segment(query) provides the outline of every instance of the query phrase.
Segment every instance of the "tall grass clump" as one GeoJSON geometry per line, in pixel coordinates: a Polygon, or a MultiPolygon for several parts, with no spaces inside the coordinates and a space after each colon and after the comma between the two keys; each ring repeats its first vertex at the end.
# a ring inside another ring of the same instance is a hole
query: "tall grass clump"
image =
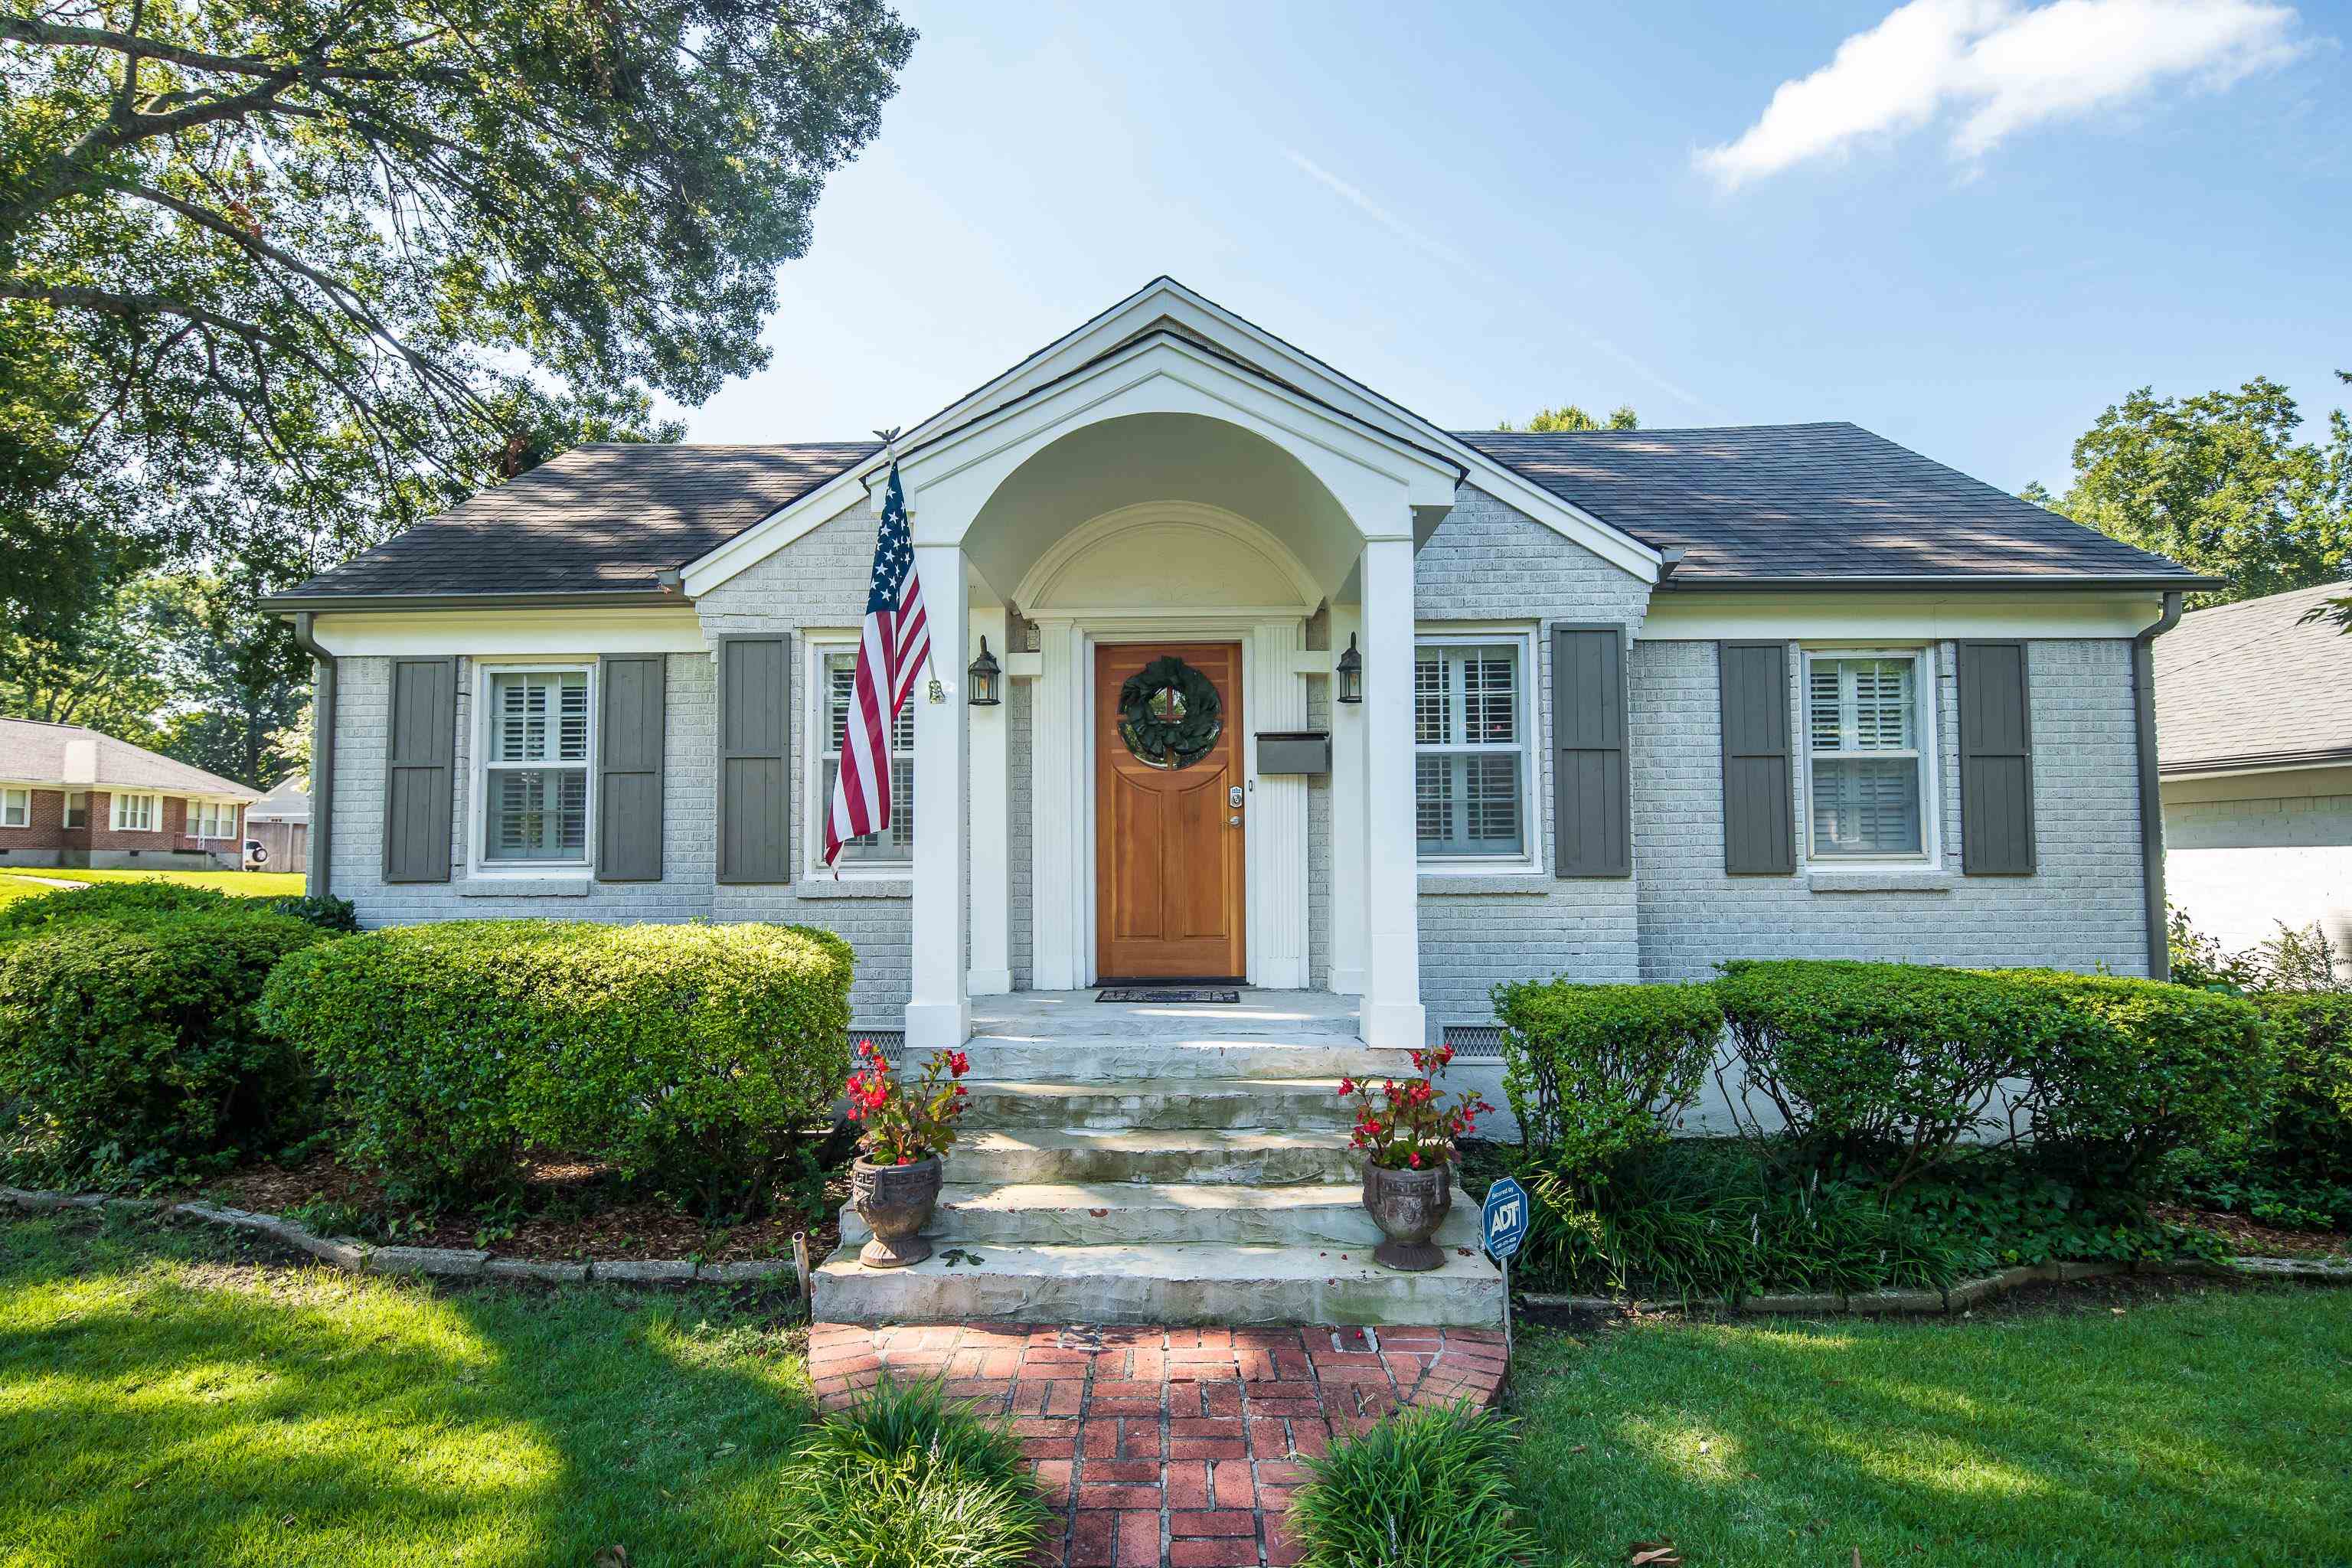
{"type": "Polygon", "coordinates": [[[1306,1460],[1309,1479],[1292,1500],[1291,1529],[1304,1552],[1304,1568],[1513,1568],[1535,1550],[1535,1540],[1519,1522],[1508,1493],[1516,1423],[1462,1405],[1413,1409],[1335,1444],[1325,1457],[1306,1460]]]}
{"type": "Polygon", "coordinates": [[[1044,1536],[1050,1514],[1034,1491],[1018,1441],[1006,1423],[983,1419],[948,1399],[937,1383],[897,1383],[885,1376],[862,1402],[814,1426],[794,1451],[780,1479],[785,1506],[773,1558],[787,1568],[1019,1568],[1044,1536]]]}

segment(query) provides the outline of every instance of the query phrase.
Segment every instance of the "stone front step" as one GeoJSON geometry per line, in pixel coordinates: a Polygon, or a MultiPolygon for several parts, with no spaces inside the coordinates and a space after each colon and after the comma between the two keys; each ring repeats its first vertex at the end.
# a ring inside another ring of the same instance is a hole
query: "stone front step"
{"type": "Polygon", "coordinates": [[[959,1140],[950,1158],[951,1169],[962,1185],[983,1185],[1073,1183],[1225,1184],[1265,1186],[1349,1182],[1360,1176],[1360,1160],[1338,1132],[1213,1129],[1135,1130],[998,1129],[975,1131],[959,1140]]]}
{"type": "Polygon", "coordinates": [[[1442,1268],[1411,1275],[1381,1268],[1365,1252],[1348,1260],[1300,1247],[1215,1245],[1007,1246],[961,1251],[951,1265],[943,1247],[924,1263],[892,1270],[866,1270],[845,1246],[815,1272],[814,1318],[825,1322],[992,1321],[1004,1321],[1248,1325],[1316,1323],[1486,1327],[1498,1323],[1503,1293],[1498,1272],[1482,1255],[1465,1258],[1449,1249],[1442,1268]]]}
{"type": "MultiPolygon", "coordinates": [[[[1382,1237],[1360,1202],[1360,1182],[1297,1186],[1093,1184],[946,1185],[927,1236],[938,1245],[1181,1245],[1287,1246],[1337,1254],[1370,1249],[1382,1237]]],[[[1453,1212],[1434,1239],[1441,1247],[1477,1247],[1476,1211],[1457,1190],[1453,1212]]],[[[859,1247],[871,1234],[854,1208],[844,1205],[839,1229],[845,1248],[859,1247]]]]}
{"type": "Polygon", "coordinates": [[[966,1045],[974,1078],[985,1080],[1098,1084],[1140,1080],[1278,1079],[1403,1077],[1412,1072],[1407,1050],[1375,1049],[1349,1037],[1293,1042],[1202,1036],[1130,1038],[1084,1036],[1049,1040],[976,1036],[966,1045]]]}
{"type": "Polygon", "coordinates": [[[1097,1131],[1212,1129],[1311,1130],[1344,1136],[1353,1113],[1339,1094],[1339,1078],[1284,1079],[1109,1080],[1088,1083],[968,1080],[971,1096],[964,1129],[1088,1129],[1097,1131]]]}

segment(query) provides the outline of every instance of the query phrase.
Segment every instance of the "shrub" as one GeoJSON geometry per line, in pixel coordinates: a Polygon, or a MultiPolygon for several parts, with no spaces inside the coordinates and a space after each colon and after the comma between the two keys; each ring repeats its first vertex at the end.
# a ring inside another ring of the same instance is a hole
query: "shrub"
{"type": "Polygon", "coordinates": [[[2277,1064],[2274,1042],[2253,1003],[2219,992],[2156,982],[2034,970],[2008,970],[1981,976],[2008,994],[2055,1004],[2063,1013],[2063,1026],[2022,1037],[2015,1043],[2027,1077],[2034,1140],[2098,1184],[2134,1187],[2144,1184],[2163,1155],[2263,1119],[2274,1086],[2277,1064]]]}
{"type": "Polygon", "coordinates": [[[718,1215],[762,1208],[772,1165],[800,1131],[827,1119],[848,1060],[847,997],[853,960],[846,945],[827,931],[768,925],[623,926],[537,921],[450,922],[362,933],[305,952],[273,978],[263,1001],[266,1016],[315,1055],[351,1124],[346,1152],[423,1197],[487,1191],[510,1179],[522,1147],[532,1143],[611,1162],[624,1176],[664,1188],[718,1215]]]}
{"type": "Polygon", "coordinates": [[[215,1167],[284,1132],[310,1104],[306,1075],[298,1053],[258,1021],[255,1005],[272,969],[286,956],[322,942],[321,932],[300,921],[212,895],[173,908],[173,900],[76,894],[27,901],[54,905],[45,919],[0,941],[0,1103],[13,1102],[19,1167],[43,1180],[149,1180],[215,1167]]]}
{"type": "Polygon", "coordinates": [[[1728,963],[1716,986],[1750,1089],[1771,1102],[1792,1138],[1832,1163],[1857,1163],[1875,1170],[1892,1188],[1949,1156],[1959,1144],[1999,1131],[2016,1102],[2009,1084],[2080,1025],[2058,989],[2012,984],[1985,973],[1895,963],[1795,961],[1728,963]]]}
{"type": "Polygon", "coordinates": [[[266,900],[268,907],[333,933],[349,934],[358,931],[355,906],[352,900],[331,895],[306,894],[266,900]]]}
{"type": "Polygon", "coordinates": [[[219,891],[159,881],[121,881],[57,890],[0,906],[0,939],[63,923],[133,915],[219,910],[233,902],[219,891]]]}
{"type": "Polygon", "coordinates": [[[2337,1184],[2352,1183],[2352,994],[2289,994],[2254,999],[2274,1032],[2279,1071],[2269,1122],[2261,1139],[2271,1159],[2308,1180],[2337,1184]]]}
{"type": "Polygon", "coordinates": [[[1003,1421],[986,1421],[948,1402],[938,1384],[897,1384],[885,1377],[858,1405],[818,1425],[799,1445],[781,1478],[785,1504],[776,1542],[776,1558],[792,1568],[1005,1568],[1025,1563],[1044,1534],[1049,1513],[1034,1490],[1018,1439],[1003,1421]]]}
{"type": "Polygon", "coordinates": [[[1291,1526],[1307,1568],[1513,1568],[1536,1552],[1535,1539],[1520,1525],[1508,1497],[1516,1422],[1481,1414],[1465,1405],[1421,1407],[1391,1417],[1332,1445],[1327,1455],[1304,1461],[1309,1478],[1292,1500],[1291,1526]]]}
{"type": "Polygon", "coordinates": [[[1703,1081],[1724,1027],[1724,1015],[1709,985],[1594,985],[1558,981],[1497,984],[1491,994],[1504,1034],[1506,1089],[1529,1150],[1565,1176],[1597,1183],[1622,1155],[1662,1142],[1703,1081]]]}

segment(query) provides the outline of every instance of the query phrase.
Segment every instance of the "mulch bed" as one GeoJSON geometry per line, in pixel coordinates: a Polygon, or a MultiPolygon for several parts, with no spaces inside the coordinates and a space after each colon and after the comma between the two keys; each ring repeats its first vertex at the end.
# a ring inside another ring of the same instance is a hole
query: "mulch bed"
{"type": "Polygon", "coordinates": [[[796,1213],[781,1193],[777,1210],[765,1218],[717,1227],[669,1205],[624,1189],[606,1167],[552,1153],[527,1160],[519,1206],[496,1212],[418,1214],[388,1202],[379,1180],[329,1155],[290,1168],[270,1163],[254,1166],[205,1185],[206,1200],[257,1212],[289,1215],[312,1205],[349,1205],[368,1218],[364,1239],[415,1247],[488,1249],[499,1257],[534,1261],[699,1259],[709,1263],[791,1257],[793,1234],[805,1229],[813,1260],[822,1260],[838,1243],[837,1210],[849,1193],[845,1168],[828,1178],[824,1211],[815,1217],[796,1213]]]}
{"type": "Polygon", "coordinates": [[[2252,1257],[2326,1257],[2352,1255],[2352,1236],[2337,1233],[2284,1229],[2264,1225],[2243,1215],[2220,1211],[2154,1204],[2149,1211],[2154,1217],[2169,1223],[2203,1228],[2226,1238],[2234,1255],[2252,1257]]]}

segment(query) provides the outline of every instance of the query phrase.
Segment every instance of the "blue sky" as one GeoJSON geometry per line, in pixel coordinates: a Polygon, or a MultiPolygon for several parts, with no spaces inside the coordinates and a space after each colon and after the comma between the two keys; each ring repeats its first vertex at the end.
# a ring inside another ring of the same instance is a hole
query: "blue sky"
{"type": "Polygon", "coordinates": [[[1954,0],[1482,8],[1204,4],[1152,6],[903,3],[923,37],[874,144],[827,187],[810,257],[783,269],[770,366],[688,413],[690,438],[719,442],[840,438],[916,420],[1165,271],[1443,425],[1482,427],[1564,401],[1633,405],[1650,426],[1851,419],[2011,489],[2034,478],[2063,489],[2072,438],[2133,386],[2189,393],[2269,374],[2294,389],[2312,425],[2344,399],[2330,372],[2352,362],[2352,13],[2249,0],[1954,0]]]}

